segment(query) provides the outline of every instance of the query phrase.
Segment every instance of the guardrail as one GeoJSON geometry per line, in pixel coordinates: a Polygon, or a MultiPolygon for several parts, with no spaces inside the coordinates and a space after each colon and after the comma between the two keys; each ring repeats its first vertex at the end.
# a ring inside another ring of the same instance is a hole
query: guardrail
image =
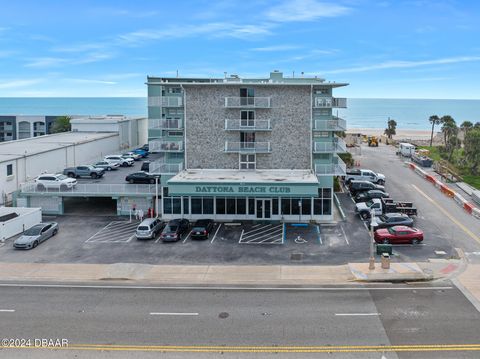
{"type": "Polygon", "coordinates": [[[343,118],[334,117],[333,119],[329,120],[315,120],[314,122],[314,126],[313,130],[316,131],[345,131],[347,128],[346,124],[346,120],[342,119],[343,118]]]}
{"type": "Polygon", "coordinates": [[[183,141],[174,141],[156,140],[153,140],[149,141],[149,148],[150,152],[183,152],[183,141]]]}
{"type": "Polygon", "coordinates": [[[23,194],[45,194],[56,195],[61,194],[78,195],[82,194],[99,196],[100,195],[127,194],[135,194],[139,195],[141,194],[148,195],[155,194],[155,184],[77,184],[73,187],[69,188],[57,187],[59,188],[47,188],[39,187],[37,183],[33,182],[20,184],[20,192],[23,194]]]}
{"type": "Polygon", "coordinates": [[[149,128],[158,129],[174,130],[183,129],[183,120],[181,119],[150,119],[148,120],[149,124],[149,128]]]}
{"type": "Polygon", "coordinates": [[[271,124],[269,119],[265,120],[261,120],[257,119],[253,120],[241,119],[225,119],[225,130],[231,130],[250,131],[248,130],[255,131],[271,131],[271,124]]]}
{"type": "Polygon", "coordinates": [[[175,163],[169,163],[154,161],[149,164],[149,171],[150,173],[159,174],[176,174],[181,171],[183,170],[183,162],[175,163]]]}
{"type": "Polygon", "coordinates": [[[170,107],[182,107],[183,105],[183,97],[179,96],[152,96],[148,97],[148,106],[170,107]]]}
{"type": "Polygon", "coordinates": [[[315,164],[315,174],[318,176],[342,176],[346,175],[346,165],[341,159],[337,157],[336,159],[337,163],[327,164],[315,164]]]}
{"type": "Polygon", "coordinates": [[[314,142],[313,151],[315,153],[342,153],[347,152],[346,145],[342,138],[341,139],[336,137],[331,140],[333,141],[318,142],[314,142]]]}
{"type": "Polygon", "coordinates": [[[271,108],[271,97],[225,97],[225,107],[230,108],[238,108],[242,107],[255,108],[271,108]]]}
{"type": "Polygon", "coordinates": [[[270,142],[233,142],[225,141],[225,152],[232,152],[253,153],[267,153],[271,152],[270,142]]]}
{"type": "Polygon", "coordinates": [[[346,98],[324,97],[315,97],[314,100],[314,108],[346,108],[347,106],[347,100],[346,98]]]}

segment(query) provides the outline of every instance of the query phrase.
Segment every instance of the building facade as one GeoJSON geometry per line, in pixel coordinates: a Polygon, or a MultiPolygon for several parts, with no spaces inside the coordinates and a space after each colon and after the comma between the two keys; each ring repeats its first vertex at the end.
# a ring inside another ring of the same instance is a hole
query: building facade
{"type": "Polygon", "coordinates": [[[50,134],[52,127],[58,116],[14,115],[0,115],[0,142],[40,136],[50,134]]]}
{"type": "Polygon", "coordinates": [[[148,92],[149,140],[150,151],[162,153],[162,160],[155,165],[161,175],[162,195],[161,215],[165,218],[184,217],[192,219],[211,218],[218,220],[244,219],[298,221],[333,219],[333,177],[345,174],[345,165],[337,154],[346,151],[345,142],[334,133],[346,130],[346,121],[333,115],[332,109],[346,106],[346,99],[333,97],[332,89],[348,84],[327,82],[318,78],[285,78],[282,73],[274,71],[265,79],[244,79],[234,76],[222,79],[212,78],[169,78],[147,77],[148,92]]]}

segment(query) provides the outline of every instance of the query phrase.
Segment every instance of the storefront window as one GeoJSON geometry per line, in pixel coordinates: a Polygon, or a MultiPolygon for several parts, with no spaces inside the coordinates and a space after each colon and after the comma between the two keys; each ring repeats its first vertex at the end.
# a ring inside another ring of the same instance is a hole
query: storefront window
{"type": "Polygon", "coordinates": [[[173,208],[173,214],[181,214],[181,198],[179,197],[174,197],[172,198],[173,208]]]}
{"type": "Polygon", "coordinates": [[[225,198],[221,197],[217,197],[219,198],[216,198],[216,210],[217,214],[225,214],[225,198]]]}
{"type": "Polygon", "coordinates": [[[255,213],[255,199],[251,198],[249,198],[248,201],[248,214],[250,215],[254,215],[255,213]]]}
{"type": "Polygon", "coordinates": [[[193,198],[193,197],[191,198],[192,214],[202,214],[202,198],[193,198]]]}
{"type": "Polygon", "coordinates": [[[163,199],[163,213],[168,214],[172,214],[172,211],[171,198],[168,197],[163,199]]]}
{"type": "Polygon", "coordinates": [[[278,200],[277,198],[273,198],[272,201],[272,215],[278,215],[278,200]]]}
{"type": "Polygon", "coordinates": [[[246,199],[244,198],[237,198],[237,214],[241,215],[245,215],[246,213],[246,199]]]}
{"type": "Polygon", "coordinates": [[[290,198],[282,198],[282,214],[285,215],[290,215],[291,211],[290,202],[290,198]]]}
{"type": "Polygon", "coordinates": [[[302,198],[302,214],[306,215],[310,215],[311,213],[311,198],[302,198]]]}
{"type": "Polygon", "coordinates": [[[292,215],[298,215],[300,214],[300,210],[299,205],[300,198],[292,198],[291,201],[292,202],[291,207],[292,207],[291,212],[292,215]]]}
{"type": "Polygon", "coordinates": [[[189,199],[188,197],[184,197],[183,200],[183,208],[184,214],[189,214],[189,199]]]}
{"type": "Polygon", "coordinates": [[[203,214],[212,214],[214,213],[213,206],[213,197],[204,197],[203,200],[203,214]]]}
{"type": "Polygon", "coordinates": [[[329,198],[327,199],[323,199],[323,214],[326,215],[331,215],[331,199],[329,198]]]}
{"type": "Polygon", "coordinates": [[[314,215],[321,215],[322,213],[322,200],[317,198],[315,198],[314,201],[314,215]]]}
{"type": "Polygon", "coordinates": [[[227,214],[231,215],[235,215],[236,214],[235,211],[236,211],[235,206],[235,198],[227,198],[227,214]]]}

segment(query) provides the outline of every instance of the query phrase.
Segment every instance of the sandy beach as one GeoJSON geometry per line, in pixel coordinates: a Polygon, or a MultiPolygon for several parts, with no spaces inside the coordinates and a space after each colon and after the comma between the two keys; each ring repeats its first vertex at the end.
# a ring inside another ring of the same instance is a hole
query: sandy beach
{"type": "MultiPolygon", "coordinates": [[[[403,139],[422,140],[429,140],[431,135],[431,131],[427,130],[402,129],[401,129],[396,129],[396,135],[392,137],[397,140],[403,139]]],[[[349,128],[345,133],[360,133],[368,136],[372,135],[379,136],[383,135],[385,129],[379,128],[349,128]]],[[[435,131],[434,133],[434,137],[441,132],[435,131]]]]}

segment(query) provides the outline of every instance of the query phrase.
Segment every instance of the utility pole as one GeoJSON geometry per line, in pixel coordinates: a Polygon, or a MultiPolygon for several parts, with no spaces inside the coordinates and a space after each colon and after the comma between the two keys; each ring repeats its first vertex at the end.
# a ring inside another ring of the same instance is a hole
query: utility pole
{"type": "Polygon", "coordinates": [[[374,246],[374,230],[377,225],[377,223],[375,219],[375,212],[373,208],[370,213],[371,214],[370,231],[370,253],[369,266],[369,270],[374,270],[375,268],[374,246]]]}

